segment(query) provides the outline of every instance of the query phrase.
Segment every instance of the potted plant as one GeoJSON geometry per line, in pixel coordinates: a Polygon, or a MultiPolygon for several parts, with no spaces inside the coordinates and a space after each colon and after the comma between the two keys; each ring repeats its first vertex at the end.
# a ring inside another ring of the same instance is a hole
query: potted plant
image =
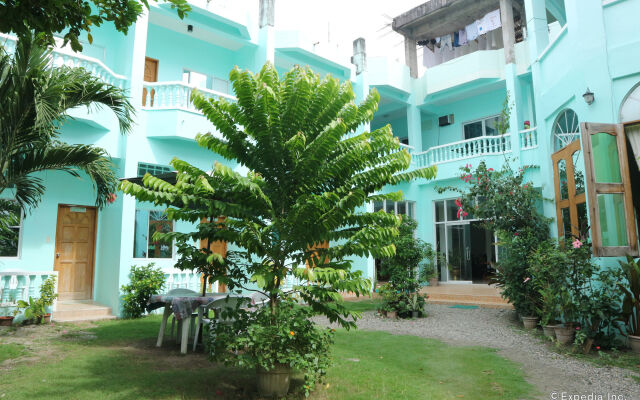
{"type": "Polygon", "coordinates": [[[576,328],[575,324],[577,312],[576,307],[577,307],[570,293],[567,289],[563,289],[559,294],[559,303],[565,320],[564,324],[559,324],[554,327],[554,331],[557,341],[561,344],[565,345],[573,342],[576,328]]]}
{"type": "Polygon", "coordinates": [[[50,323],[51,319],[51,313],[47,311],[53,304],[58,295],[55,291],[56,276],[51,275],[43,282],[40,288],[40,300],[45,309],[45,313],[43,316],[43,323],[50,323]]]}
{"type": "Polygon", "coordinates": [[[15,299],[14,297],[10,297],[9,302],[1,307],[0,308],[0,326],[11,326],[15,317],[12,312],[11,314],[9,309],[13,307],[10,305],[15,303],[15,299]]]}
{"type": "Polygon", "coordinates": [[[25,323],[34,323],[41,324],[46,313],[45,308],[44,302],[40,299],[35,299],[30,296],[28,302],[23,300],[18,300],[18,308],[14,311],[14,315],[17,315],[21,309],[24,309],[24,313],[25,323]]]}
{"type": "Polygon", "coordinates": [[[541,297],[541,306],[539,310],[541,317],[540,325],[542,326],[544,335],[552,339],[555,339],[555,326],[558,324],[557,319],[557,294],[553,287],[547,286],[539,289],[541,297]]]}
{"type": "Polygon", "coordinates": [[[625,324],[626,332],[631,349],[636,353],[640,353],[640,267],[638,260],[634,260],[631,256],[627,256],[627,262],[620,262],[626,281],[625,283],[618,283],[618,287],[622,291],[623,295],[622,311],[619,320],[625,324]]]}
{"type": "Polygon", "coordinates": [[[411,312],[411,317],[414,318],[419,318],[422,314],[424,308],[425,302],[425,298],[417,293],[414,293],[410,301],[409,305],[411,312]]]}
{"type": "Polygon", "coordinates": [[[228,364],[256,368],[258,392],[262,397],[284,397],[289,389],[292,368],[305,374],[305,392],[309,393],[314,383],[323,377],[330,363],[330,347],[333,342],[334,329],[317,327],[309,318],[314,312],[308,308],[299,306],[294,300],[282,300],[275,311],[268,307],[261,308],[254,312],[244,312],[238,309],[232,312],[222,311],[220,318],[214,320],[209,341],[212,356],[228,364]],[[226,319],[227,315],[234,315],[232,320],[226,319]]]}

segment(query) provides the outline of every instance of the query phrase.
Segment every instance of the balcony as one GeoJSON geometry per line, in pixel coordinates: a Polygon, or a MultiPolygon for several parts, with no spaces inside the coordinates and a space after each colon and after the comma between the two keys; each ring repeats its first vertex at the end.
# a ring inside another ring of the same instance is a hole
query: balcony
{"type": "Polygon", "coordinates": [[[144,82],[143,89],[142,109],[147,112],[147,137],[161,139],[194,140],[198,133],[211,131],[211,123],[195,107],[190,100],[192,92],[196,89],[203,94],[205,98],[209,99],[213,98],[217,99],[224,98],[232,102],[237,101],[234,96],[212,90],[200,88],[181,82],[176,81],[172,82],[144,82]]]}

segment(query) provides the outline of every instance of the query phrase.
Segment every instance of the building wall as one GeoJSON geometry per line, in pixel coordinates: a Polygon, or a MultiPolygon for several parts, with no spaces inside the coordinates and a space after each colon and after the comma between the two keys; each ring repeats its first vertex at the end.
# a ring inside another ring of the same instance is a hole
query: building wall
{"type": "MultiPolygon", "coordinates": [[[[358,76],[349,66],[318,55],[298,37],[269,34],[271,28],[248,27],[249,36],[230,37],[227,32],[217,45],[142,19],[124,36],[107,23],[93,31],[94,45],[86,45],[84,54],[97,59],[117,74],[125,75],[125,85],[137,110],[134,130],[128,137],[120,134],[115,117],[107,110],[73,110],[75,120],[64,123],[63,139],[71,143],[91,143],[105,148],[114,159],[119,177],[135,177],[138,162],[167,165],[175,156],[208,171],[217,160],[239,171],[243,168],[198,147],[193,139],[196,133],[209,131],[211,125],[200,114],[186,110],[150,110],[141,108],[142,69],[145,56],[159,59],[158,81],[181,81],[184,68],[226,79],[233,66],[256,69],[267,59],[273,62],[281,73],[294,64],[308,65],[322,75],[332,72],[342,80],[350,79],[360,101],[372,86],[379,88],[384,104],[369,128],[375,129],[390,123],[397,138],[422,139],[414,151],[418,153],[434,147],[464,140],[462,125],[467,122],[499,114],[512,79],[519,90],[513,99],[517,121],[530,121],[532,127],[537,127],[538,146],[533,149],[514,151],[506,155],[516,157],[516,163],[536,165],[529,176],[546,198],[553,198],[553,178],[551,174],[552,128],[558,113],[567,108],[572,108],[583,122],[618,122],[620,105],[629,91],[640,82],[640,39],[633,16],[640,14],[640,0],[595,1],[565,0],[566,26],[555,23],[550,44],[538,53],[531,38],[517,45],[517,63],[514,78],[510,78],[502,50],[467,56],[439,66],[415,81],[409,78],[407,67],[385,59],[373,59],[369,70],[358,76]],[[437,117],[453,113],[455,121],[451,126],[439,127],[437,117]],[[588,86],[595,94],[596,102],[589,107],[581,97],[588,86]]],[[[175,259],[155,260],[133,258],[133,244],[135,209],[153,207],[120,194],[118,200],[100,211],[97,236],[94,299],[119,310],[119,286],[127,282],[130,266],[152,262],[169,270],[175,259]]],[[[0,259],[0,270],[49,270],[53,268],[57,204],[92,205],[95,201],[90,183],[61,173],[45,173],[47,191],[40,206],[24,219],[21,255],[19,259],[0,259]]],[[[416,201],[417,236],[434,244],[433,201],[455,197],[455,192],[437,194],[436,187],[464,185],[458,178],[459,166],[476,165],[483,160],[496,169],[502,165],[505,155],[490,155],[439,163],[437,178],[431,182],[419,181],[386,188],[385,191],[402,190],[406,199],[416,201]]],[[[353,266],[373,278],[372,259],[356,258],[353,266]]],[[[555,206],[547,201],[545,214],[555,218],[555,206]]],[[[514,138],[525,126],[515,126],[510,128],[514,138]]],[[[190,230],[189,224],[177,223],[177,230],[190,230]]],[[[604,265],[614,265],[616,259],[599,260],[604,265]]]]}

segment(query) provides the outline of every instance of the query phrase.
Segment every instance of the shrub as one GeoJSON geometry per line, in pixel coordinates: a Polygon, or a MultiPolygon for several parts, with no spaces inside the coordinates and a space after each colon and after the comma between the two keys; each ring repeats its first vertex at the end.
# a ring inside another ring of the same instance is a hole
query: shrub
{"type": "Polygon", "coordinates": [[[381,269],[384,275],[390,276],[388,284],[380,288],[380,293],[383,298],[383,310],[388,311],[397,311],[400,317],[409,317],[412,311],[419,311],[422,315],[426,298],[418,293],[422,283],[429,279],[433,274],[437,261],[443,259],[433,249],[431,245],[426,243],[420,239],[413,237],[418,222],[404,215],[399,230],[399,235],[395,242],[396,252],[394,256],[381,259],[381,269]],[[421,271],[420,265],[426,262],[421,271]]]}
{"type": "Polygon", "coordinates": [[[164,286],[165,282],[164,274],[160,268],[156,268],[154,262],[144,266],[132,266],[130,274],[130,283],[121,287],[123,294],[123,313],[126,318],[139,318],[145,313],[148,301],[152,295],[160,293],[164,286]]]}
{"type": "Polygon", "coordinates": [[[330,347],[333,343],[334,329],[317,327],[309,318],[314,314],[309,307],[302,307],[291,301],[281,301],[274,313],[269,307],[263,307],[253,313],[242,310],[234,310],[234,323],[224,323],[225,312],[221,319],[214,320],[208,344],[212,359],[241,367],[272,369],[277,364],[287,365],[304,373],[305,383],[304,389],[307,395],[312,391],[316,383],[322,381],[330,364],[330,347]]]}

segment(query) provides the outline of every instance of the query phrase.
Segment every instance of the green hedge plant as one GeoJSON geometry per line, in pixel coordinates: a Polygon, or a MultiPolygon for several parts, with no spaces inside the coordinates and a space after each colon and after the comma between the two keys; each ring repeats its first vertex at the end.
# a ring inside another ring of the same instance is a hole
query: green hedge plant
{"type": "Polygon", "coordinates": [[[127,318],[140,318],[146,312],[148,302],[151,296],[160,293],[164,287],[165,283],[165,276],[161,269],[156,267],[154,263],[150,263],[142,266],[132,266],[130,273],[130,282],[121,287],[123,294],[123,315],[127,318]]]}

